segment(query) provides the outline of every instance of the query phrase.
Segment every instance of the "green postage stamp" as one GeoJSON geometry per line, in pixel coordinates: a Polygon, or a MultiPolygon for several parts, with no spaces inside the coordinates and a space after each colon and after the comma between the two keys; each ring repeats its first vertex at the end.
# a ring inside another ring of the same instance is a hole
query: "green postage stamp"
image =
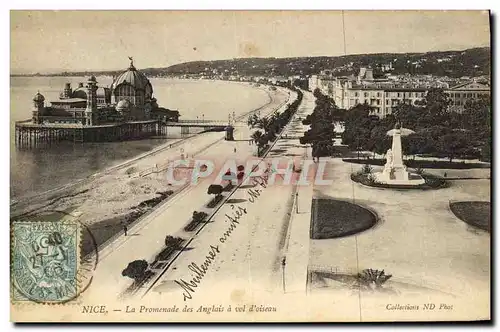
{"type": "Polygon", "coordinates": [[[78,275],[80,239],[80,228],[78,223],[48,222],[28,222],[24,221],[12,223],[11,242],[11,289],[13,302],[31,302],[52,304],[68,302],[77,297],[79,292],[77,279],[78,275]]]}

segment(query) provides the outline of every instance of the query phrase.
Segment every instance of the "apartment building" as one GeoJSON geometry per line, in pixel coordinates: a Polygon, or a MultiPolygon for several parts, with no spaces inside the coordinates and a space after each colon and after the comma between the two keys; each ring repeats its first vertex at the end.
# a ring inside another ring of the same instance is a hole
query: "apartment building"
{"type": "Polygon", "coordinates": [[[491,92],[491,88],[489,83],[485,82],[479,82],[474,81],[467,83],[458,85],[444,91],[449,95],[451,101],[450,108],[455,111],[459,112],[463,111],[464,106],[467,100],[479,98],[481,96],[490,96],[491,92]]]}
{"type": "Polygon", "coordinates": [[[427,81],[423,82],[410,79],[406,82],[390,80],[386,78],[380,79],[374,79],[372,70],[368,68],[361,68],[358,76],[353,76],[335,77],[328,73],[324,72],[317,76],[311,77],[309,86],[312,92],[317,86],[323,94],[331,96],[339,108],[349,109],[359,104],[367,104],[373,108],[372,114],[376,115],[382,118],[394,111],[394,108],[401,104],[408,104],[415,105],[420,101],[424,99],[429,88],[434,87],[440,87],[445,89],[444,91],[449,94],[451,101],[450,109],[457,111],[462,111],[467,99],[472,99],[476,98],[480,95],[490,95],[490,87],[488,83],[471,82],[448,88],[448,84],[445,84],[439,81],[427,81]]]}
{"type": "Polygon", "coordinates": [[[414,105],[425,97],[426,89],[422,88],[408,88],[392,86],[373,86],[355,85],[350,82],[346,84],[340,84],[338,85],[333,97],[338,107],[346,109],[349,109],[359,104],[367,104],[373,108],[372,114],[376,115],[382,118],[392,113],[395,107],[401,104],[409,104],[414,105]]]}

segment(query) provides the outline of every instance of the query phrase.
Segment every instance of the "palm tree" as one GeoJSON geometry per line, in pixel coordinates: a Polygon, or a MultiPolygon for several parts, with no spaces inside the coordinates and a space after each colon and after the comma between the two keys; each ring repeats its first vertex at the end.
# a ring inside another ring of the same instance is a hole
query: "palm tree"
{"type": "Polygon", "coordinates": [[[253,133],[251,137],[257,145],[258,148],[257,153],[258,151],[258,155],[260,155],[260,152],[264,146],[268,143],[269,139],[268,135],[266,134],[265,136],[261,131],[257,131],[253,133]]]}
{"type": "Polygon", "coordinates": [[[259,120],[259,127],[263,129],[264,129],[265,132],[268,132],[271,121],[267,118],[263,118],[259,120]]]}
{"type": "Polygon", "coordinates": [[[251,136],[251,137],[255,143],[258,143],[262,137],[263,135],[261,131],[258,130],[254,132],[251,136]]]}

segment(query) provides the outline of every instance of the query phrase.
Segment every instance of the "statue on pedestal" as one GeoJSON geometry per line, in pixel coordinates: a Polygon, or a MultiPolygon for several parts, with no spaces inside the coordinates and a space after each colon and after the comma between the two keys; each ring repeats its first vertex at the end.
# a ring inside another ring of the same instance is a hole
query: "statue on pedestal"
{"type": "Polygon", "coordinates": [[[421,178],[410,181],[410,174],[404,164],[403,159],[402,143],[401,140],[402,136],[407,136],[413,133],[412,130],[402,127],[401,123],[397,121],[393,129],[388,131],[387,135],[392,137],[392,147],[386,151],[386,162],[383,171],[375,173],[377,180],[381,183],[414,184],[421,184],[425,181],[421,178]]]}
{"type": "Polygon", "coordinates": [[[386,167],[388,166],[392,166],[393,162],[393,156],[392,149],[388,149],[386,155],[386,167]]]}

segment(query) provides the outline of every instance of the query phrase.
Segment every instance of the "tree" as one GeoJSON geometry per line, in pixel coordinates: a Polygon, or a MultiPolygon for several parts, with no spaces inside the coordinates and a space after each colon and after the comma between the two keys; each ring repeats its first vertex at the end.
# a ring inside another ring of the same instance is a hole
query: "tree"
{"type": "Polygon", "coordinates": [[[256,114],[252,114],[248,119],[247,124],[253,128],[258,122],[259,121],[257,116],[256,114]]]}
{"type": "Polygon", "coordinates": [[[122,276],[126,276],[135,280],[136,281],[140,280],[145,274],[146,270],[147,270],[149,265],[146,260],[137,260],[130,262],[126,268],[122,271],[122,276]]]}
{"type": "Polygon", "coordinates": [[[472,134],[472,138],[476,141],[480,142],[484,142],[488,140],[491,136],[491,106],[489,98],[483,97],[476,100],[469,100],[466,102],[464,110],[462,114],[463,122],[464,123],[463,128],[469,130],[472,134]]]}
{"type": "Polygon", "coordinates": [[[264,130],[264,132],[268,132],[270,127],[271,122],[270,119],[266,118],[263,118],[259,120],[258,124],[259,128],[260,128],[264,130]]]}
{"type": "Polygon", "coordinates": [[[446,135],[450,134],[454,131],[450,128],[439,125],[434,125],[427,128],[419,130],[419,131],[411,136],[409,144],[417,144],[418,146],[409,147],[409,149],[417,149],[419,150],[418,154],[432,154],[438,156],[443,155],[443,148],[440,148],[440,143],[439,142],[442,137],[446,135]],[[421,137],[412,136],[417,135],[421,137]]]}
{"type": "Polygon", "coordinates": [[[304,133],[304,134],[300,139],[300,144],[309,144],[312,148],[312,157],[317,158],[324,156],[331,155],[333,152],[333,142],[335,135],[332,113],[337,109],[334,102],[331,98],[324,95],[317,89],[314,92],[316,106],[315,107],[312,114],[308,115],[303,121],[303,125],[309,125],[310,129],[304,133]]]}
{"type": "Polygon", "coordinates": [[[268,135],[264,135],[261,131],[255,131],[251,136],[255,143],[257,144],[258,148],[258,155],[260,156],[261,151],[264,146],[266,146],[269,140],[269,136],[268,135]]]}
{"type": "Polygon", "coordinates": [[[484,144],[481,148],[481,161],[490,162],[491,160],[491,139],[490,141],[484,144]]]}
{"type": "Polygon", "coordinates": [[[371,290],[376,289],[381,289],[388,279],[389,279],[393,276],[389,274],[387,276],[383,270],[379,271],[379,270],[368,269],[364,269],[362,272],[357,274],[357,278],[359,283],[359,287],[363,289],[367,289],[371,290]]]}
{"type": "Polygon", "coordinates": [[[371,130],[377,125],[380,120],[376,117],[370,116],[371,107],[367,105],[358,104],[347,112],[345,119],[345,129],[342,135],[342,142],[347,145],[353,150],[365,149],[370,146],[371,130]]]}
{"type": "Polygon", "coordinates": [[[466,154],[466,153],[470,151],[468,141],[467,141],[463,132],[453,132],[448,134],[447,134],[440,137],[437,142],[437,148],[439,152],[443,155],[448,157],[450,162],[457,156],[462,156],[466,154]]]}
{"type": "Polygon", "coordinates": [[[418,129],[418,128],[427,126],[427,117],[423,116],[425,109],[411,105],[405,104],[399,104],[394,110],[394,117],[406,128],[411,128],[414,130],[418,129]]]}
{"type": "Polygon", "coordinates": [[[263,135],[263,134],[260,130],[256,130],[258,131],[253,132],[251,136],[251,137],[256,143],[260,140],[263,135]]]}
{"type": "Polygon", "coordinates": [[[216,197],[220,196],[223,190],[223,187],[221,185],[213,184],[209,186],[207,192],[208,194],[212,194],[216,196],[216,197]]]}
{"type": "Polygon", "coordinates": [[[448,95],[440,88],[430,88],[425,97],[422,101],[418,102],[417,105],[425,107],[425,112],[423,112],[421,116],[423,117],[425,124],[438,123],[444,123],[449,120],[448,108],[451,102],[448,95]]]}
{"type": "Polygon", "coordinates": [[[403,146],[403,150],[406,155],[429,154],[435,151],[435,150],[433,138],[428,135],[425,135],[425,131],[424,133],[415,133],[403,138],[402,142],[403,146]]]}
{"type": "Polygon", "coordinates": [[[384,126],[375,126],[370,133],[370,137],[367,143],[367,148],[371,151],[378,154],[385,154],[390,147],[392,142],[391,138],[387,134],[388,129],[384,126]]]}

